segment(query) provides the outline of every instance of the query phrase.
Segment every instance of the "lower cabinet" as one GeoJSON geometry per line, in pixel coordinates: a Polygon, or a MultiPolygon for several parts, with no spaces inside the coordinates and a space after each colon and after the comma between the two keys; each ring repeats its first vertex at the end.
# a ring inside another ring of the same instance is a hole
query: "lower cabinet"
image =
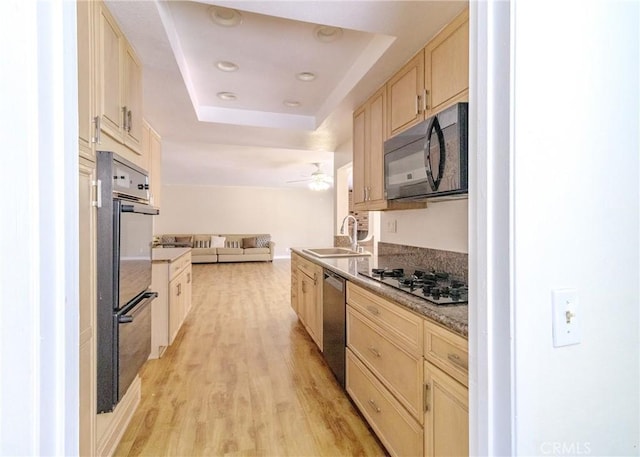
{"type": "Polygon", "coordinates": [[[405,409],[402,405],[357,357],[348,347],[346,358],[347,391],[381,441],[392,456],[418,456],[423,455],[423,428],[405,409]]]}
{"type": "Polygon", "coordinates": [[[468,421],[468,389],[441,370],[425,360],[424,364],[425,386],[425,407],[424,424],[425,428],[424,447],[426,456],[464,456],[469,455],[468,437],[469,430],[468,421]]]}
{"type": "Polygon", "coordinates": [[[468,352],[466,339],[437,324],[359,286],[348,281],[347,286],[347,331],[346,390],[388,451],[393,456],[468,456],[468,352]]]}
{"type": "Polygon", "coordinates": [[[192,297],[192,274],[191,253],[189,249],[175,248],[157,248],[153,253],[152,290],[158,293],[158,297],[152,302],[152,336],[150,358],[159,358],[164,351],[174,340],[185,318],[191,309],[192,297]],[[172,251],[180,253],[176,256],[172,255],[172,251]]]}
{"type": "Polygon", "coordinates": [[[311,337],[322,352],[323,348],[323,318],[322,289],[323,267],[294,254],[295,258],[296,270],[292,272],[292,279],[296,284],[296,288],[295,293],[292,289],[292,306],[297,313],[300,320],[311,337]]]}

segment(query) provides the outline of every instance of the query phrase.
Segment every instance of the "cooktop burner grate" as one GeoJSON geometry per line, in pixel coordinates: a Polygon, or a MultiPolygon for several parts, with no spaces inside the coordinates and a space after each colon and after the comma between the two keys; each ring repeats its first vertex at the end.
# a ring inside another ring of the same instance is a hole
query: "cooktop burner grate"
{"type": "Polygon", "coordinates": [[[468,288],[465,282],[451,277],[447,272],[423,270],[415,270],[410,273],[406,273],[404,268],[376,268],[359,272],[359,274],[367,277],[426,300],[437,305],[451,305],[466,304],[468,301],[468,288]]]}

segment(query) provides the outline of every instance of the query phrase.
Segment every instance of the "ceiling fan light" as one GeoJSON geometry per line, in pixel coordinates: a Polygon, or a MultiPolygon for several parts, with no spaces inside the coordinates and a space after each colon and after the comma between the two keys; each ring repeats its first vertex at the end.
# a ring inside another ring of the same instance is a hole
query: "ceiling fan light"
{"type": "Polygon", "coordinates": [[[322,180],[311,180],[308,185],[311,190],[316,191],[323,191],[329,189],[330,185],[329,182],[322,180]]]}

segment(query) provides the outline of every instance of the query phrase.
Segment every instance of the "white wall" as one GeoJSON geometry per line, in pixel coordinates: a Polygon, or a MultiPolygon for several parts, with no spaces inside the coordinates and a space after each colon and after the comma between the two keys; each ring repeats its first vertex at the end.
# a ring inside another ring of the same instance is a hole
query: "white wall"
{"type": "Polygon", "coordinates": [[[193,186],[166,186],[162,188],[162,204],[156,226],[156,233],[269,233],[276,244],[276,257],[289,257],[289,248],[296,247],[333,246],[333,191],[316,192],[304,189],[255,188],[247,187],[193,186]]]}
{"type": "Polygon", "coordinates": [[[639,43],[640,3],[633,1],[569,1],[541,2],[533,0],[512,3],[514,24],[513,103],[513,256],[512,260],[515,352],[514,395],[515,450],[517,455],[640,455],[640,440],[639,199],[639,43]],[[551,292],[558,288],[576,288],[580,302],[577,315],[582,327],[582,342],[577,345],[554,348],[552,342],[551,292]]]}
{"type": "Polygon", "coordinates": [[[468,199],[447,201],[429,202],[427,208],[418,210],[391,211],[381,212],[380,233],[381,241],[390,243],[399,244],[458,252],[468,253],[468,199]],[[386,224],[395,221],[396,233],[389,232],[386,224]]]}

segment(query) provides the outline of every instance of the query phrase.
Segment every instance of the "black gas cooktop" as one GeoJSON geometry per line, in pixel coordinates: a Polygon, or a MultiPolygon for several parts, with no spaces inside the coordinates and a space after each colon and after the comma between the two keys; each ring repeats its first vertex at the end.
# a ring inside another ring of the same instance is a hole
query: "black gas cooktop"
{"type": "Polygon", "coordinates": [[[437,305],[449,305],[466,304],[468,301],[468,287],[463,281],[452,278],[448,273],[435,271],[421,270],[415,270],[409,272],[403,268],[384,269],[380,268],[375,268],[367,270],[359,271],[359,274],[383,283],[426,300],[437,305]]]}

